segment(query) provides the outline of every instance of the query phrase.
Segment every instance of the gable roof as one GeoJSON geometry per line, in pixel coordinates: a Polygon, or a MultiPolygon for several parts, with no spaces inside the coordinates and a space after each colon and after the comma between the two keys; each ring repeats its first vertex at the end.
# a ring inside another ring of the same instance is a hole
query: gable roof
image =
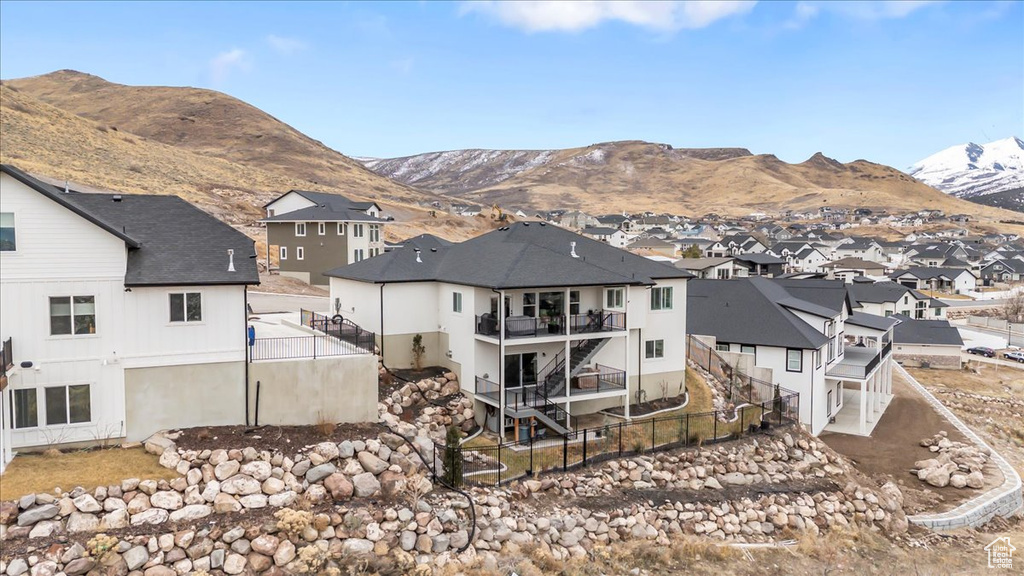
{"type": "Polygon", "coordinates": [[[596,285],[652,285],[659,279],[691,278],[692,274],[669,265],[642,257],[558,227],[539,223],[520,222],[490,232],[464,242],[419,252],[405,247],[371,258],[328,271],[325,275],[365,282],[384,283],[437,281],[498,289],[596,285]],[[577,257],[571,256],[574,242],[577,257]]]}
{"type": "Polygon", "coordinates": [[[854,312],[846,319],[845,323],[853,325],[881,331],[887,331],[900,321],[892,317],[886,317],[860,312],[854,312]]]}
{"type": "Polygon", "coordinates": [[[729,280],[694,280],[689,283],[687,291],[687,332],[691,334],[713,336],[720,342],[816,350],[828,342],[828,338],[791,311],[798,308],[823,309],[818,304],[797,298],[782,283],[765,278],[755,277],[729,280]]]}
{"type": "Polygon", "coordinates": [[[369,201],[354,201],[340,194],[299,190],[293,189],[269,202],[263,206],[265,208],[289,194],[295,193],[318,205],[324,205],[335,210],[351,209],[364,211],[374,207],[381,208],[375,202],[369,201]]]}
{"type": "Polygon", "coordinates": [[[965,272],[972,276],[977,277],[969,270],[958,268],[922,267],[910,267],[906,269],[895,272],[889,276],[896,279],[909,275],[919,279],[923,279],[944,278],[948,280],[954,280],[965,272]]]}
{"type": "Polygon", "coordinates": [[[892,317],[900,321],[895,327],[893,333],[894,342],[898,344],[915,344],[950,345],[963,346],[963,341],[958,330],[945,320],[916,320],[904,315],[896,315],[892,317]]]}
{"type": "Polygon", "coordinates": [[[674,262],[675,267],[687,270],[704,270],[724,264],[731,263],[734,259],[731,257],[708,257],[704,258],[680,258],[674,262]]]}
{"type": "Polygon", "coordinates": [[[128,287],[137,286],[259,284],[259,278],[255,258],[254,241],[235,229],[178,197],[167,195],[101,194],[71,192],[65,193],[5,164],[2,170],[103,229],[124,240],[128,251],[124,285],[128,287]],[[228,249],[233,250],[234,272],[228,272],[228,249]]]}
{"type": "Polygon", "coordinates": [[[765,253],[744,253],[734,257],[736,261],[765,265],[777,264],[780,265],[785,264],[786,261],[782,258],[765,253]]]}
{"type": "Polygon", "coordinates": [[[344,221],[367,222],[384,222],[384,219],[369,215],[365,212],[373,207],[380,208],[375,202],[361,202],[353,201],[344,196],[338,194],[296,190],[292,190],[264,206],[265,208],[289,194],[297,194],[314,203],[314,205],[264,218],[260,222],[293,222],[316,221],[339,222],[344,221]]]}

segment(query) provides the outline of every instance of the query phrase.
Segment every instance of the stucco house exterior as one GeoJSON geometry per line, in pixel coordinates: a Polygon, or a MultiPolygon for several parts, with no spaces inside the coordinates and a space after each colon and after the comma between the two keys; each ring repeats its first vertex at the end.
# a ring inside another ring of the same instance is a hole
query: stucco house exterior
{"type": "Polygon", "coordinates": [[[683,393],[686,363],[686,295],[689,273],[545,223],[516,223],[457,244],[425,250],[401,248],[372,259],[328,271],[332,301],[339,315],[379,334],[384,365],[401,369],[413,364],[412,341],[419,334],[425,347],[423,365],[442,365],[459,375],[463,392],[475,399],[477,421],[504,436],[522,439],[525,430],[547,429],[552,435],[569,431],[575,417],[611,407],[627,405],[641,388],[652,398],[661,395],[660,384],[666,383],[673,396],[683,393]]]}
{"type": "Polygon", "coordinates": [[[9,240],[0,252],[0,339],[13,343],[13,367],[5,372],[7,384],[0,395],[4,460],[17,448],[71,445],[109,439],[141,440],[161,428],[195,425],[236,424],[245,420],[246,406],[239,399],[245,390],[246,344],[246,288],[259,282],[253,240],[175,196],[70,193],[44,183],[10,165],[0,166],[0,207],[9,240]]]}
{"type": "Polygon", "coordinates": [[[376,203],[353,201],[339,194],[293,190],[264,205],[267,215],[261,222],[265,223],[267,236],[268,262],[271,254],[276,255],[281,275],[297,278],[309,284],[326,287],[330,281],[322,273],[329,269],[375,256],[384,252],[383,228],[387,220],[381,217],[381,209],[376,203]]]}
{"type": "Polygon", "coordinates": [[[905,286],[919,290],[933,290],[949,292],[958,294],[976,289],[978,278],[972,271],[958,268],[911,267],[905,270],[898,270],[889,275],[891,279],[905,286]]]}
{"type": "Polygon", "coordinates": [[[964,343],[958,329],[945,320],[919,320],[903,315],[894,316],[899,322],[894,329],[894,359],[906,366],[922,366],[934,368],[961,369],[961,354],[964,343]]]}
{"type": "Polygon", "coordinates": [[[800,394],[801,422],[815,435],[827,429],[862,435],[869,434],[891,398],[891,349],[894,320],[857,312],[843,282],[834,280],[776,280],[758,277],[744,279],[691,281],[688,300],[688,333],[703,340],[736,365],[744,367],[744,372],[800,394]]]}

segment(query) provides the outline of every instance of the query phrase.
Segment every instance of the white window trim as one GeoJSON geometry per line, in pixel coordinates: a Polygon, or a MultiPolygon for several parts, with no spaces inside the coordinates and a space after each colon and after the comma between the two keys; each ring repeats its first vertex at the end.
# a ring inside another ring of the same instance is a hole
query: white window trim
{"type": "Polygon", "coordinates": [[[48,323],[47,332],[49,340],[71,339],[95,338],[100,337],[99,326],[99,302],[95,295],[86,294],[70,295],[56,294],[58,295],[47,295],[45,299],[46,307],[46,318],[48,323]],[[74,298],[90,296],[93,298],[93,305],[94,309],[93,314],[96,329],[94,333],[74,334],[75,313],[74,315],[74,298]],[[50,298],[69,298],[69,302],[71,307],[71,332],[67,334],[52,334],[52,316],[50,312],[50,298]]]}
{"type": "Polygon", "coordinates": [[[12,226],[14,233],[14,243],[15,245],[14,250],[2,251],[0,254],[18,254],[18,215],[14,212],[5,212],[11,215],[13,222],[12,226]]]}
{"type": "Polygon", "coordinates": [[[201,290],[189,290],[185,291],[172,291],[167,293],[168,315],[168,326],[195,326],[204,325],[206,317],[204,307],[204,301],[205,299],[201,290]],[[170,299],[172,294],[180,294],[184,295],[183,304],[184,305],[185,319],[180,321],[176,321],[170,320],[170,299]],[[199,294],[200,298],[200,320],[187,320],[187,304],[188,294],[199,294]]]}
{"type": "Polygon", "coordinates": [[[605,288],[604,301],[604,309],[611,310],[624,310],[626,305],[625,296],[625,289],[622,287],[614,287],[610,288],[605,288]],[[608,294],[613,292],[618,292],[621,296],[619,305],[614,306],[608,306],[608,294]]]}
{"type": "Polygon", "coordinates": [[[344,236],[347,225],[345,222],[338,222],[337,225],[337,235],[340,236],[344,236]]]}
{"type": "Polygon", "coordinates": [[[306,237],[306,223],[302,222],[296,222],[295,225],[295,237],[306,237]],[[301,227],[301,233],[299,232],[301,227]]]}
{"type": "Polygon", "coordinates": [[[318,222],[318,235],[322,236],[327,234],[326,233],[326,223],[324,222],[318,222]]]}
{"type": "MultiPolygon", "coordinates": [[[[46,420],[40,417],[40,387],[26,387],[11,390],[10,397],[10,408],[8,413],[10,416],[10,430],[15,431],[36,430],[45,427],[39,423],[46,420]],[[16,427],[16,403],[14,399],[15,393],[20,390],[31,390],[35,392],[36,408],[36,423],[34,426],[16,427]]],[[[8,415],[0,415],[0,417],[6,418],[8,415]]]]}
{"type": "Polygon", "coordinates": [[[279,261],[282,260],[287,260],[287,247],[283,246],[279,246],[279,261]]]}
{"type": "Polygon", "coordinates": [[[36,427],[41,428],[68,428],[89,426],[95,424],[93,406],[93,383],[81,382],[73,383],[61,383],[50,385],[43,385],[37,388],[37,411],[40,407],[40,389],[42,392],[42,420],[45,421],[47,415],[46,396],[46,388],[65,388],[65,415],[68,421],[67,423],[50,424],[43,422],[36,427]],[[70,422],[71,418],[70,412],[71,408],[69,388],[73,386],[84,386],[89,386],[89,405],[90,419],[83,422],[70,422]]]}
{"type": "Polygon", "coordinates": [[[296,260],[300,261],[304,260],[304,247],[300,246],[296,246],[296,260]]]}
{"type": "Polygon", "coordinates": [[[664,339],[645,340],[645,360],[661,360],[665,358],[665,348],[664,339]],[[650,352],[652,355],[648,355],[648,344],[654,344],[650,352]],[[658,356],[658,343],[661,342],[661,354],[658,356]]]}
{"type": "Polygon", "coordinates": [[[462,314],[463,310],[463,294],[457,291],[453,291],[453,313],[458,314],[462,314]]]}
{"type": "Polygon", "coordinates": [[[656,286],[651,288],[649,304],[649,308],[651,312],[668,312],[674,310],[674,291],[672,286],[656,286]],[[654,307],[655,294],[657,290],[661,295],[661,305],[657,308],[654,307]],[[666,292],[671,294],[672,303],[667,307],[664,306],[666,292]]]}
{"type": "Polygon", "coordinates": [[[786,348],[786,371],[793,373],[799,373],[803,372],[803,350],[799,349],[794,349],[786,348]],[[798,367],[795,369],[791,368],[791,362],[790,353],[795,351],[797,354],[798,367]]]}

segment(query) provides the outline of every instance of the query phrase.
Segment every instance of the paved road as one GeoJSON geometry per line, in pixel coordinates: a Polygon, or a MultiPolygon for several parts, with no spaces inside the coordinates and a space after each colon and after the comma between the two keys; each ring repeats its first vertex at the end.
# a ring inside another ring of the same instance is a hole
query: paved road
{"type": "Polygon", "coordinates": [[[248,302],[255,314],[264,314],[274,312],[298,312],[301,308],[322,312],[329,309],[329,297],[293,295],[262,293],[250,291],[248,297],[248,302]]]}
{"type": "Polygon", "coordinates": [[[1024,365],[1015,361],[1010,361],[1000,358],[987,358],[987,357],[963,353],[962,357],[964,361],[973,361],[982,363],[993,364],[1024,370],[1024,365]]]}
{"type": "MultiPolygon", "coordinates": [[[[997,329],[966,324],[956,324],[957,327],[963,329],[999,337],[1005,340],[1007,337],[1007,331],[1003,329],[997,329]]],[[[1018,332],[1013,332],[1010,339],[1009,345],[1024,347],[1024,335],[1018,332]]]]}
{"type": "Polygon", "coordinates": [[[980,300],[943,299],[942,299],[940,301],[952,308],[961,307],[990,307],[1002,307],[1008,299],[980,300]]]}

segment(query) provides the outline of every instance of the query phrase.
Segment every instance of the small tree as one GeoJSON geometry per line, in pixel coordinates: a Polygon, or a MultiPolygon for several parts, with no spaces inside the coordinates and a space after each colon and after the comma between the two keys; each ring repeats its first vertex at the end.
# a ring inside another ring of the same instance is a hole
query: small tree
{"type": "Polygon", "coordinates": [[[1003,305],[1002,312],[1005,320],[1011,323],[1019,323],[1024,321],[1024,288],[1011,293],[1011,294],[1003,305]]]}
{"type": "Polygon", "coordinates": [[[414,366],[416,370],[422,369],[422,362],[426,349],[422,342],[423,339],[421,334],[416,334],[412,340],[412,351],[414,359],[414,366]]]}
{"type": "Polygon", "coordinates": [[[699,247],[693,244],[681,253],[681,257],[686,258],[698,258],[702,257],[701,251],[699,247]]]}
{"type": "Polygon", "coordinates": [[[453,424],[448,428],[446,436],[446,442],[442,459],[442,478],[447,485],[457,488],[461,486],[463,478],[462,469],[462,454],[460,445],[461,435],[458,427],[453,424]]]}

